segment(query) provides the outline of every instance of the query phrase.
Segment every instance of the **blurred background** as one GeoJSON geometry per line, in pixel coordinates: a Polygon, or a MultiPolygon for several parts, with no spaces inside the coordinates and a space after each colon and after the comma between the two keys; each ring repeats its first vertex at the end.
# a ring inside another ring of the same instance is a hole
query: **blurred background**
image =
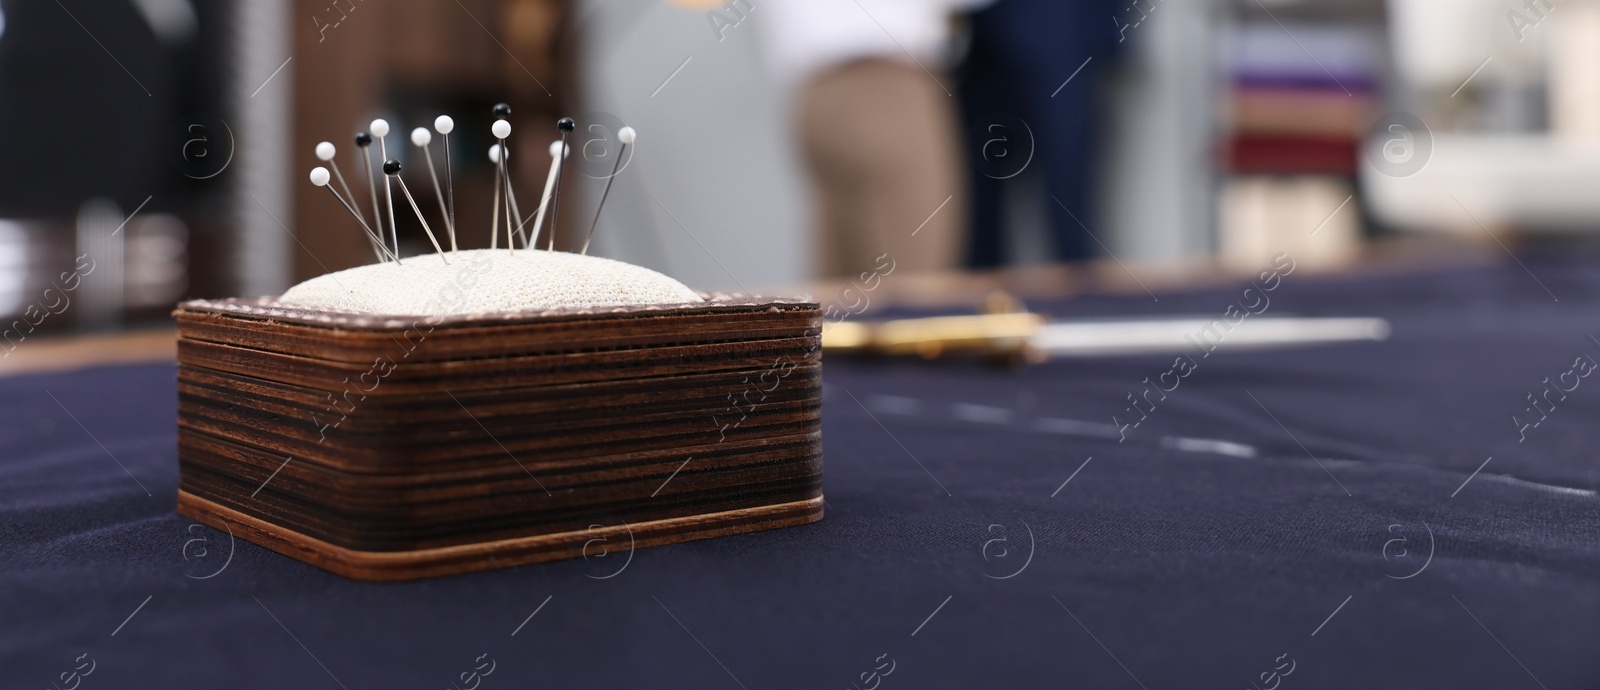
{"type": "MultiPolygon", "coordinates": [[[[937,272],[1085,261],[1144,266],[1176,261],[1254,269],[1287,251],[1303,266],[1354,266],[1386,252],[1482,251],[1499,257],[1533,244],[1587,244],[1600,216],[1600,3],[1592,0],[537,0],[3,0],[0,26],[0,322],[7,324],[5,349],[48,332],[111,331],[161,323],[182,298],[273,295],[300,280],[373,260],[359,225],[307,177],[317,142],[330,140],[359,201],[366,182],[354,135],[380,116],[394,125],[385,147],[403,161],[422,210],[437,218],[437,198],[407,133],[445,113],[457,120],[449,145],[463,246],[486,246],[494,175],[486,156],[493,103],[513,105],[512,168],[523,209],[536,205],[556,117],[578,118],[573,164],[564,186],[559,247],[578,247],[613,164],[622,164],[595,238],[595,253],[655,268],[701,290],[769,290],[880,271],[937,272]],[[625,122],[640,131],[639,144],[620,162],[614,131],[625,122]]],[[[405,253],[430,251],[414,215],[396,212],[405,253]]]]}

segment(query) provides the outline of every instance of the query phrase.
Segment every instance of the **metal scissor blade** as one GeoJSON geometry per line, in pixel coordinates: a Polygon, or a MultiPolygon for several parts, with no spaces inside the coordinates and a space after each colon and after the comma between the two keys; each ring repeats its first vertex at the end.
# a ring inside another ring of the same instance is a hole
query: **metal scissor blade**
{"type": "Polygon", "coordinates": [[[1387,338],[1391,330],[1389,323],[1382,318],[1341,318],[1249,317],[1235,325],[1224,319],[1164,319],[1156,320],[1050,323],[1042,325],[1028,341],[1031,347],[1054,357],[1083,357],[1198,352],[1312,345],[1364,341],[1380,341],[1387,338]]]}

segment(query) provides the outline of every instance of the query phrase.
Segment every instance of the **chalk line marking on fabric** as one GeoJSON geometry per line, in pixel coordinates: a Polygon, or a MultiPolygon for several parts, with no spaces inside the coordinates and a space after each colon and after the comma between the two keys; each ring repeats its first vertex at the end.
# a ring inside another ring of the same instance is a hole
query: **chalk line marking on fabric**
{"type": "MultiPolygon", "coordinates": [[[[1258,457],[1258,450],[1253,445],[1226,440],[1177,436],[1162,436],[1159,441],[1162,448],[1184,452],[1211,454],[1250,459],[1258,457]]],[[[1121,433],[1116,425],[1057,417],[1036,417],[1027,426],[1035,432],[1060,435],[1108,439],[1120,439],[1121,433]]],[[[975,423],[1008,426],[1018,422],[1019,411],[1004,407],[964,402],[949,403],[950,415],[958,420],[975,423]]],[[[875,394],[867,397],[867,404],[862,404],[863,409],[875,410],[880,413],[902,416],[923,416],[927,403],[919,398],[884,394],[875,394]]]]}
{"type": "Polygon", "coordinates": [[[1307,456],[1311,459],[1349,496],[1354,496],[1323,464],[1299,439],[1260,402],[1249,390],[1244,390],[1247,394],[1285,433],[1290,439],[1304,451],[1307,456]]]}
{"type": "Polygon", "coordinates": [[[862,409],[864,413],[898,445],[906,455],[934,481],[948,496],[954,496],[920,461],[872,413],[849,389],[844,389],[846,394],[862,409]]]}
{"type": "Polygon", "coordinates": [[[872,408],[884,413],[905,416],[917,416],[922,414],[923,404],[921,400],[909,397],[890,395],[873,395],[868,398],[872,408]]]}
{"type": "Polygon", "coordinates": [[[1014,415],[1012,411],[1006,408],[968,403],[952,403],[951,408],[952,415],[965,421],[990,424],[1008,425],[1012,423],[1014,415]]]}
{"type": "Polygon", "coordinates": [[[1547,484],[1521,479],[1507,475],[1485,474],[1481,475],[1484,480],[1515,486],[1564,495],[1592,498],[1600,495],[1596,490],[1574,488],[1547,484]]]}
{"type": "Polygon", "coordinates": [[[1219,454],[1243,458],[1254,458],[1258,455],[1256,448],[1247,444],[1215,439],[1195,438],[1175,436],[1165,436],[1160,439],[1161,447],[1187,452],[1219,454]]]}
{"type": "Polygon", "coordinates": [[[1032,429],[1039,432],[1075,436],[1083,436],[1099,438],[1121,438],[1121,433],[1115,425],[1052,417],[1041,417],[1035,419],[1031,425],[1032,429]]]}

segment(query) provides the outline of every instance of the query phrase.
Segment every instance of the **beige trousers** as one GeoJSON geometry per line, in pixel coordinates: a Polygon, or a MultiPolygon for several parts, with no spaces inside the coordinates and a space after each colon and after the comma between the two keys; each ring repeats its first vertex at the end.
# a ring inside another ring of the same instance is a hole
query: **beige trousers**
{"type": "Polygon", "coordinates": [[[851,62],[815,76],[801,89],[797,100],[801,146],[813,184],[819,278],[855,277],[862,272],[872,272],[892,260],[895,271],[924,271],[955,268],[960,258],[961,230],[966,224],[966,180],[961,172],[955,100],[922,69],[885,58],[851,62]]]}

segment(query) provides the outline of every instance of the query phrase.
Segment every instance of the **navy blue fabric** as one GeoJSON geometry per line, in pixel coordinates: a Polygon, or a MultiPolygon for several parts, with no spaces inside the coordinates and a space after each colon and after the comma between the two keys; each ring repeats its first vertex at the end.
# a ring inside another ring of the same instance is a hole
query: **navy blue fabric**
{"type": "MultiPolygon", "coordinates": [[[[1584,377],[1531,428],[1525,396],[1600,352],[1600,263],[1591,257],[1526,260],[1541,285],[1515,264],[1343,279],[1283,278],[1265,315],[1386,315],[1395,327],[1388,342],[1196,357],[1197,366],[1121,443],[1109,429],[1143,381],[1168,369],[1171,356],[1057,362],[1015,372],[962,363],[828,361],[825,381],[826,520],[809,526],[583,559],[409,583],[373,584],[347,580],[256,546],[229,536],[175,515],[174,369],[169,365],[119,367],[0,380],[0,672],[9,686],[361,688],[631,687],[764,688],[1081,687],[1118,688],[1595,687],[1600,684],[1600,460],[1595,447],[1600,378],[1584,377]]],[[[1183,314],[1220,317],[1243,285],[1176,294],[1091,297],[1038,306],[1056,315],[1183,314]]]]}

